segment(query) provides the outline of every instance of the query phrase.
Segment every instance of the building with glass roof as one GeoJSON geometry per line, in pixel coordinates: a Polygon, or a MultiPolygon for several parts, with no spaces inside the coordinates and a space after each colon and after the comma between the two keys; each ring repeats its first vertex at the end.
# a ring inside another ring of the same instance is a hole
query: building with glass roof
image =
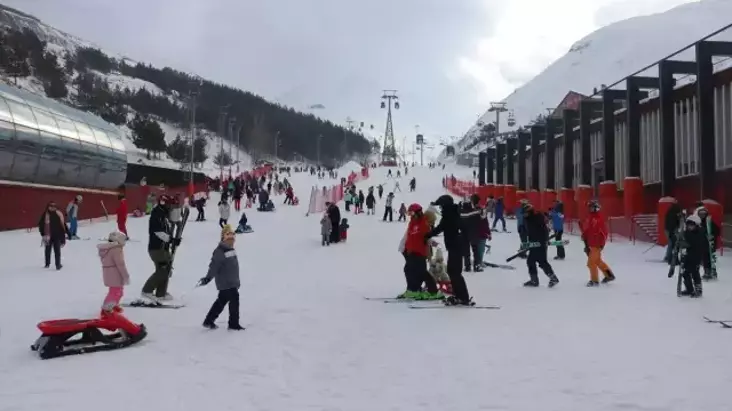
{"type": "Polygon", "coordinates": [[[101,189],[115,189],[125,182],[127,167],[127,159],[122,130],[96,116],[64,105],[54,100],[43,97],[0,83],[0,180],[62,186],[101,189]]]}

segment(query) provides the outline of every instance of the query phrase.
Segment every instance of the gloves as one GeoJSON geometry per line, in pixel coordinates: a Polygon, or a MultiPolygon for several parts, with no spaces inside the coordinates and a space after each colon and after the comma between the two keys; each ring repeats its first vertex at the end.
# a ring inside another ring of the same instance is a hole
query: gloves
{"type": "Polygon", "coordinates": [[[205,286],[213,279],[205,277],[199,280],[198,285],[203,286],[205,286]]]}
{"type": "Polygon", "coordinates": [[[178,247],[181,243],[181,238],[171,238],[171,240],[170,242],[173,246],[178,247]]]}

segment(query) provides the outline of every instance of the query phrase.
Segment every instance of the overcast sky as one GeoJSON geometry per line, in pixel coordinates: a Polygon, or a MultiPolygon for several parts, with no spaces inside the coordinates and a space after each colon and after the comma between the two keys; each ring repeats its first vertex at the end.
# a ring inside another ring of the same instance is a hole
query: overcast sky
{"type": "Polygon", "coordinates": [[[4,4],[30,13],[60,29],[95,43],[106,50],[160,66],[167,65],[260,94],[267,98],[303,110],[316,103],[327,107],[316,114],[343,124],[347,116],[384,130],[385,113],[378,108],[382,89],[398,89],[403,108],[394,117],[395,131],[399,140],[406,135],[413,136],[416,124],[430,141],[439,136],[462,135],[492,101],[500,100],[562,55],[577,40],[601,26],[629,17],[659,12],[692,0],[265,0],[0,0],[4,4]]]}

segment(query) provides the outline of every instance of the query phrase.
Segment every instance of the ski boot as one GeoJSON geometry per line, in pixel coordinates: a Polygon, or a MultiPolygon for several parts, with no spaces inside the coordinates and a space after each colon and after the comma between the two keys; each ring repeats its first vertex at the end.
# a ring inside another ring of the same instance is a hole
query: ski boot
{"type": "Polygon", "coordinates": [[[422,301],[441,300],[445,299],[445,295],[443,294],[439,291],[435,293],[431,293],[427,291],[423,291],[419,293],[418,294],[414,299],[418,301],[422,301]]]}
{"type": "Polygon", "coordinates": [[[528,281],[523,284],[524,287],[538,287],[539,285],[539,281],[537,280],[533,280],[533,279],[528,281]]]}
{"type": "Polygon", "coordinates": [[[416,300],[421,294],[421,292],[407,290],[401,294],[400,294],[395,298],[398,299],[411,299],[416,300]]]}
{"type": "Polygon", "coordinates": [[[482,264],[475,264],[473,268],[473,271],[476,272],[482,272],[484,271],[482,266],[480,265],[482,264]]]}
{"type": "Polygon", "coordinates": [[[471,272],[471,267],[470,265],[466,265],[464,268],[464,272],[471,272]]]}
{"type": "Polygon", "coordinates": [[[611,270],[607,270],[605,273],[605,276],[602,281],[603,284],[606,284],[615,280],[616,278],[614,274],[611,270]]]}
{"type": "Polygon", "coordinates": [[[559,279],[554,275],[553,274],[550,276],[550,280],[547,287],[552,288],[555,286],[559,283],[559,279]]]}
{"type": "Polygon", "coordinates": [[[694,286],[693,292],[691,293],[691,297],[694,298],[698,298],[702,297],[703,293],[702,288],[702,283],[695,283],[694,286]]]}
{"type": "Polygon", "coordinates": [[[590,280],[586,285],[586,287],[590,288],[593,287],[597,287],[599,286],[599,282],[598,281],[590,280]]]}
{"type": "Polygon", "coordinates": [[[473,301],[472,297],[470,298],[466,301],[460,299],[454,296],[448,296],[444,301],[444,305],[447,306],[474,306],[475,302],[473,301]]]}

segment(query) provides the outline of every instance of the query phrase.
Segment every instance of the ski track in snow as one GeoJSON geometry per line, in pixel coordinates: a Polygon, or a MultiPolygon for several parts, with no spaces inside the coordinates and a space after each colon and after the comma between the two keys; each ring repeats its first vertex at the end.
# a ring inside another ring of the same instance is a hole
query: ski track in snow
{"type": "MultiPolygon", "coordinates": [[[[725,390],[732,382],[730,371],[732,332],[702,321],[702,316],[732,318],[730,281],[722,268],[719,282],[706,284],[703,300],[678,299],[675,295],[676,280],[666,278],[666,265],[644,261],[663,256],[659,247],[643,255],[646,246],[617,242],[607,245],[605,256],[619,278],[615,283],[595,289],[584,288],[588,275],[579,239],[571,236],[567,261],[552,263],[562,283],[550,291],[543,276],[541,289],[521,288],[528,275],[522,261],[514,261],[515,271],[493,269],[465,275],[477,303],[501,305],[502,310],[411,310],[405,305],[366,301],[363,297],[392,297],[404,289],[403,260],[396,247],[405,227],[404,223],[383,223],[368,215],[350,216],[349,243],[320,247],[318,216],[304,217],[312,178],[298,173],[292,179],[302,205],[295,207],[278,206],[276,213],[247,212],[255,233],[237,236],[242,281],[241,315],[247,331],[205,330],[200,325],[216,294],[215,286],[192,288],[205,273],[219,234],[215,192],[207,210],[208,222],[189,222],[176,261],[170,289],[189,305],[181,310],[125,309],[128,318],[147,325],[150,335],[138,345],[119,350],[40,361],[28,347],[39,335],[36,325],[40,320],[96,316],[105,294],[94,241],[115,228],[113,221],[80,227],[80,234],[93,240],[70,242],[64,249],[63,271],[42,269],[42,252],[38,233],[0,232],[0,246],[5,252],[0,277],[0,411],[82,411],[103,408],[108,411],[155,408],[186,410],[340,410],[355,411],[394,410],[596,410],[662,411],[730,410],[725,390]]],[[[126,246],[126,259],[133,283],[125,289],[125,300],[135,297],[153,268],[146,251],[147,218],[128,219],[132,242],[126,246]]],[[[472,170],[456,168],[445,172],[414,168],[400,183],[405,190],[413,173],[417,178],[417,193],[396,193],[395,205],[417,201],[425,205],[443,193],[439,179],[447,172],[467,177],[472,170]]],[[[517,234],[495,235],[487,261],[502,263],[518,246],[517,234]]],[[[381,168],[359,188],[385,181],[387,193],[393,186],[381,168]]],[[[229,223],[236,224],[240,213],[233,212],[229,223]]],[[[719,259],[722,266],[730,264],[728,256],[719,259]]],[[[226,309],[218,321],[225,326],[226,309]]]]}

